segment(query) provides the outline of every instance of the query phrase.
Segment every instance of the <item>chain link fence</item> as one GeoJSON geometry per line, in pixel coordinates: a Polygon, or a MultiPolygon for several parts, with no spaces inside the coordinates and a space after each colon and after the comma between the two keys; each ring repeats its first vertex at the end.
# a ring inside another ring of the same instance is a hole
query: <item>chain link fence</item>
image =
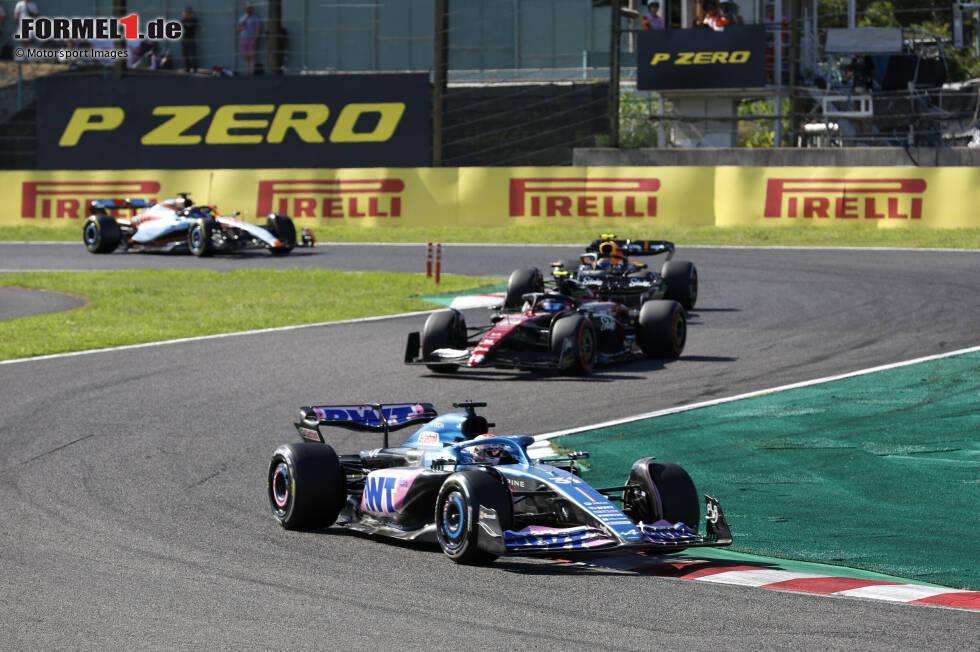
{"type": "MultiPolygon", "coordinates": [[[[441,165],[570,165],[573,148],[610,145],[611,122],[609,114],[609,8],[578,1],[561,9],[554,1],[532,5],[515,0],[487,3],[470,0],[448,3],[448,67],[442,114],[441,165]]],[[[790,49],[787,24],[769,27],[773,39],[781,44],[768,60],[767,86],[754,95],[733,96],[727,114],[692,112],[669,93],[638,92],[635,88],[635,56],[630,52],[631,34],[624,32],[618,123],[620,148],[706,146],[709,132],[727,131],[734,147],[980,146],[980,79],[944,85],[942,76],[928,74],[950,49],[950,38],[909,34],[906,40],[916,63],[908,84],[896,89],[894,82],[862,89],[846,78],[847,56],[825,51],[826,30],[815,30],[816,20],[802,26],[799,47],[790,49]],[[790,51],[799,58],[799,67],[789,65],[790,51]]],[[[435,70],[432,3],[373,1],[276,3],[271,1],[251,3],[263,20],[281,3],[281,20],[266,23],[256,56],[256,73],[300,75],[435,70]]],[[[184,43],[170,42],[153,51],[138,51],[143,44],[132,43],[129,63],[109,64],[0,61],[0,167],[27,169],[36,167],[36,78],[49,74],[87,75],[93,78],[140,75],[228,76],[246,72],[235,26],[245,3],[198,0],[195,42],[199,65],[190,73],[184,43]]],[[[128,2],[127,11],[179,20],[185,2],[128,2]]],[[[90,7],[48,0],[44,10],[107,15],[112,9],[94,1],[90,7]]],[[[839,24],[838,17],[825,18],[827,24],[839,24]]]]}

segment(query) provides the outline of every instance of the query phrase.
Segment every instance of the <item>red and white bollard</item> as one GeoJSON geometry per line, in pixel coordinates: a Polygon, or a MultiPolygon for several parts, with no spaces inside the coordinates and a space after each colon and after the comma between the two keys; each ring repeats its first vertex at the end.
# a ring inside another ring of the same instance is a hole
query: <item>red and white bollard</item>
{"type": "Polygon", "coordinates": [[[438,284],[440,283],[441,268],[441,243],[436,243],[435,264],[435,283],[438,284]]]}
{"type": "Polygon", "coordinates": [[[433,243],[428,241],[427,246],[426,273],[426,278],[430,278],[432,275],[433,249],[433,243]]]}

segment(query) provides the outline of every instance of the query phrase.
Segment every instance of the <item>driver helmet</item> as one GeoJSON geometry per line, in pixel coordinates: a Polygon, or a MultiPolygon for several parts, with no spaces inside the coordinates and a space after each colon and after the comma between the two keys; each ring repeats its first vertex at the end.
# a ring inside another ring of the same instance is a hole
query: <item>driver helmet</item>
{"type": "MultiPolygon", "coordinates": [[[[506,447],[501,444],[488,444],[486,445],[475,446],[469,449],[474,462],[494,465],[512,463],[512,458],[506,447]]],[[[488,433],[477,438],[490,437],[495,436],[488,433]]]]}
{"type": "Polygon", "coordinates": [[[617,255],[622,255],[622,250],[617,245],[615,241],[610,240],[601,243],[598,249],[600,256],[617,255]]]}
{"type": "Polygon", "coordinates": [[[541,311],[550,312],[559,312],[566,307],[565,303],[557,299],[545,298],[538,303],[538,307],[541,311]]]}
{"type": "Polygon", "coordinates": [[[598,259],[595,265],[596,269],[605,270],[617,270],[621,265],[621,260],[609,257],[604,257],[598,259]]]}

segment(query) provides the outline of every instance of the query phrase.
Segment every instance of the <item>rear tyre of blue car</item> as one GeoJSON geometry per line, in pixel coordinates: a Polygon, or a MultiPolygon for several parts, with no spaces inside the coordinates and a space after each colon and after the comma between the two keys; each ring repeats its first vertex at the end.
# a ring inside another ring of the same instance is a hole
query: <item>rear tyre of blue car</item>
{"type": "Polygon", "coordinates": [[[327,444],[304,442],[280,446],[274,453],[268,472],[268,495],[273,515],[283,528],[292,530],[305,529],[315,530],[330,526],[335,522],[346,501],[345,478],[335,451],[327,444]]]}
{"type": "Polygon", "coordinates": [[[469,470],[455,473],[444,482],[437,497],[435,508],[435,522],[437,538],[441,548],[454,562],[465,564],[487,563],[494,560],[498,555],[479,546],[480,519],[493,517],[496,521],[494,529],[501,531],[511,529],[513,518],[513,506],[509,490],[497,474],[484,471],[469,470]],[[487,509],[481,514],[481,505],[487,509]]]}
{"type": "Polygon", "coordinates": [[[88,217],[83,226],[83,241],[88,251],[92,253],[110,253],[116,249],[121,242],[122,236],[119,226],[115,219],[108,215],[93,215],[88,217]]]}
{"type": "Polygon", "coordinates": [[[645,355],[652,358],[678,358],[684,350],[687,330],[686,315],[683,308],[678,302],[665,300],[650,300],[642,305],[637,322],[637,342],[645,355]]]}
{"type": "Polygon", "coordinates": [[[213,256],[215,252],[215,246],[213,241],[213,237],[217,227],[216,221],[212,218],[202,218],[193,222],[188,232],[188,246],[191,253],[196,256],[201,257],[206,257],[213,256]]]}
{"type": "MultiPolygon", "coordinates": [[[[444,348],[461,349],[466,348],[467,329],[464,316],[459,311],[452,309],[446,309],[431,313],[424,324],[421,337],[421,346],[423,358],[428,358],[435,350],[444,348]]],[[[451,373],[458,369],[459,364],[427,364],[427,368],[433,371],[441,373],[451,373]]]]}

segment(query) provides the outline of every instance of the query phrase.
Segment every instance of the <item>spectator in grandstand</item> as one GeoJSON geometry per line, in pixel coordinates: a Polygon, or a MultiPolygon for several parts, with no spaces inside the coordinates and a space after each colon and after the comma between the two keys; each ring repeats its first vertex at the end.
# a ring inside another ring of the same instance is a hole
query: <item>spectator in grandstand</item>
{"type": "Polygon", "coordinates": [[[650,2],[648,5],[648,12],[642,16],[641,21],[643,30],[661,30],[665,29],[665,23],[663,18],[659,16],[659,10],[660,6],[659,2],[650,2]]]}
{"type": "Polygon", "coordinates": [[[255,74],[255,58],[261,26],[261,21],[254,13],[252,6],[247,3],[244,6],[244,14],[239,18],[237,30],[240,34],[240,45],[246,65],[246,74],[251,75],[255,74]]]}
{"type": "Polygon", "coordinates": [[[729,25],[741,25],[745,23],[739,12],[739,7],[735,2],[724,1],[720,4],[722,16],[726,17],[729,25]]]}
{"type": "Polygon", "coordinates": [[[152,69],[156,67],[155,62],[156,44],[152,41],[146,39],[138,42],[135,48],[129,49],[128,55],[129,57],[129,67],[133,68],[152,69]]]}
{"type": "MultiPolygon", "coordinates": [[[[14,30],[15,34],[19,33],[20,27],[20,18],[35,17],[39,16],[39,11],[36,3],[32,1],[18,0],[15,5],[13,10],[14,30]]],[[[33,43],[35,39],[31,38],[21,42],[23,43],[33,43]]]]}
{"type": "Polygon", "coordinates": [[[196,72],[198,66],[197,39],[198,21],[193,9],[190,5],[183,10],[181,17],[182,30],[181,45],[181,51],[184,61],[184,67],[186,71],[191,73],[196,72]]]}
{"type": "Polygon", "coordinates": [[[271,74],[285,74],[285,70],[288,62],[289,42],[289,33],[285,26],[280,21],[278,35],[278,68],[270,71],[271,74]]]}
{"type": "Polygon", "coordinates": [[[842,78],[843,86],[852,88],[854,92],[863,93],[873,90],[875,72],[873,62],[870,57],[862,55],[856,55],[851,58],[844,61],[843,66],[844,73],[842,78]]]}
{"type": "Polygon", "coordinates": [[[701,23],[702,26],[708,27],[715,31],[724,31],[725,27],[729,24],[729,20],[720,10],[718,4],[715,0],[706,0],[703,4],[704,16],[701,23]]]}
{"type": "Polygon", "coordinates": [[[39,16],[39,11],[36,3],[32,1],[18,0],[15,5],[13,13],[15,28],[19,28],[19,23],[21,18],[31,17],[35,17],[39,16]]]}

